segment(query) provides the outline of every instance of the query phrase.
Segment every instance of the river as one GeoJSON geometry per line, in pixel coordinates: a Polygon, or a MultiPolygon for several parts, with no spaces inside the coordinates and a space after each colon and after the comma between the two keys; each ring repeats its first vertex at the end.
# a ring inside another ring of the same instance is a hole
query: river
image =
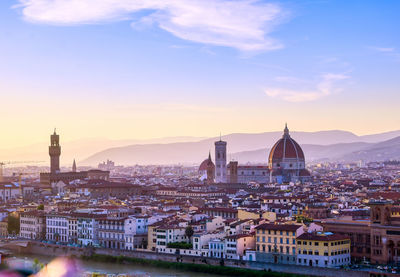
{"type": "MultiPolygon", "coordinates": [[[[149,276],[154,277],[170,277],[174,276],[183,277],[199,277],[203,276],[212,277],[216,277],[217,275],[198,273],[183,271],[179,271],[171,269],[165,269],[161,268],[151,267],[136,265],[129,265],[109,263],[105,263],[89,261],[80,261],[80,266],[83,272],[93,272],[105,274],[110,274],[110,276],[117,276],[118,274],[139,277],[145,277],[149,276]]],[[[47,264],[54,258],[49,256],[31,255],[16,255],[8,258],[7,261],[12,267],[22,268],[26,268],[31,269],[33,265],[35,258],[39,260],[42,264],[47,264]]]]}

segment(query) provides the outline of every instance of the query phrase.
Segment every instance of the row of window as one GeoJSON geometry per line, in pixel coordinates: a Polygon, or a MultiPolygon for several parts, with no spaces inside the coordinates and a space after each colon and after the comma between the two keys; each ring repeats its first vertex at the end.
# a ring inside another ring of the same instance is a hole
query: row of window
{"type": "MultiPolygon", "coordinates": [[[[298,254],[311,255],[320,255],[319,251],[314,251],[314,252],[311,250],[305,250],[301,251],[299,248],[298,254]]],[[[334,251],[330,252],[330,256],[334,256],[344,254],[350,253],[351,252],[347,249],[343,249],[345,250],[334,251]]],[[[328,252],[324,252],[323,256],[329,256],[329,254],[328,252]]],[[[321,254],[322,256],[322,253],[321,254]]]]}
{"type": "MultiPolygon", "coordinates": [[[[351,242],[349,240],[345,240],[343,241],[339,241],[331,242],[330,245],[333,246],[348,244],[351,242]]],[[[307,244],[311,246],[312,244],[313,246],[313,242],[311,241],[298,241],[297,244],[300,245],[307,245],[307,244]]],[[[323,246],[329,246],[329,244],[328,242],[324,242],[323,246]]],[[[319,246],[319,242],[314,242],[315,247],[316,246],[319,246]]]]}
{"type": "MultiPolygon", "coordinates": [[[[272,240],[274,243],[278,243],[278,238],[276,237],[275,237],[272,239],[271,237],[267,237],[267,242],[265,236],[259,237],[261,236],[257,236],[257,242],[260,242],[260,238],[261,238],[261,242],[266,243],[264,242],[272,243],[272,240]]],[[[285,241],[286,244],[290,244],[290,239],[288,238],[285,239],[281,237],[282,238],[279,238],[279,241],[282,245],[285,241]]],[[[291,240],[292,244],[295,244],[297,240],[293,239],[291,240]]]]}
{"type": "MultiPolygon", "coordinates": [[[[296,234],[296,233],[294,230],[293,232],[285,231],[268,230],[268,234],[271,234],[278,235],[276,234],[283,235],[285,232],[286,236],[292,235],[295,236],[296,234]]],[[[257,230],[257,234],[261,234],[259,233],[265,234],[266,232],[266,230],[262,229],[264,230],[257,230]]]]}
{"type": "MultiPolygon", "coordinates": [[[[256,248],[258,252],[266,252],[270,253],[272,252],[277,253],[281,253],[290,254],[290,247],[288,246],[284,247],[282,246],[278,247],[274,247],[274,248],[270,245],[269,244],[266,248],[266,245],[261,245],[261,248],[257,243],[257,247],[256,248]]],[[[296,254],[296,249],[297,248],[293,247],[291,249],[291,254],[294,255],[296,254]]]]}
{"type": "MultiPolygon", "coordinates": [[[[305,259],[298,258],[298,264],[302,264],[309,265],[310,263],[315,265],[319,265],[319,260],[305,259]]],[[[336,265],[337,264],[342,264],[348,262],[350,262],[350,258],[348,256],[347,258],[337,259],[332,260],[332,264],[336,265]]],[[[328,264],[328,260],[325,260],[324,263],[325,266],[329,265],[328,264]]]]}

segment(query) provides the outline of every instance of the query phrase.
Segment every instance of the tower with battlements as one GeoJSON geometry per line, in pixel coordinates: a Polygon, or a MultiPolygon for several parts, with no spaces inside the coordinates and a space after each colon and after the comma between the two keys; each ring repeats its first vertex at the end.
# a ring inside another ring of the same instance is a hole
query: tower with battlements
{"type": "Polygon", "coordinates": [[[50,163],[50,169],[51,175],[60,171],[60,163],[61,147],[59,143],[59,135],[57,134],[55,129],[54,132],[50,137],[51,142],[49,147],[50,163]]]}

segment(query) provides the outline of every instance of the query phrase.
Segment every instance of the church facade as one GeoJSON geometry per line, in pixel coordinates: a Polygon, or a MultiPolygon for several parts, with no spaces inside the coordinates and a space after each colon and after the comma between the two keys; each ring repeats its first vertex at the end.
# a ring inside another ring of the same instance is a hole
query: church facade
{"type": "Polygon", "coordinates": [[[304,153],[302,149],[298,143],[290,136],[288,128],[286,124],[282,138],[278,140],[272,148],[270,152],[268,162],[270,181],[272,183],[302,182],[309,181],[311,176],[309,171],[305,167],[305,158],[304,153]]]}
{"type": "MultiPolygon", "coordinates": [[[[214,183],[249,183],[253,182],[260,183],[277,183],[279,184],[293,182],[299,182],[303,183],[311,180],[311,175],[305,166],[305,156],[303,151],[299,144],[290,136],[288,128],[286,124],[282,138],[277,141],[272,147],[268,157],[268,165],[241,165],[236,161],[232,161],[226,166],[226,152],[227,142],[220,140],[215,143],[216,156],[215,177],[208,173],[207,183],[211,182],[210,178],[215,178],[214,183]]],[[[211,159],[210,155],[200,166],[202,175],[206,173],[207,165],[211,159]]]]}

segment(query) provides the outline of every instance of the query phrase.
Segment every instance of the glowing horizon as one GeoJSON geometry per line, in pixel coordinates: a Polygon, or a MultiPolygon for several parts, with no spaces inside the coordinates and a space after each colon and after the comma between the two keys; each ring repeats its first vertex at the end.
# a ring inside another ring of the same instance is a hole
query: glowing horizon
{"type": "Polygon", "coordinates": [[[126,139],[145,139],[182,136],[214,137],[221,133],[256,133],[282,130],[286,121],[292,131],[345,130],[361,135],[400,130],[400,118],[398,114],[400,63],[400,37],[396,28],[400,24],[396,12],[400,7],[400,3],[351,3],[295,1],[227,1],[223,0],[187,1],[164,1],[116,0],[109,6],[110,1],[98,0],[95,7],[88,0],[72,1],[31,0],[27,1],[8,0],[0,2],[0,17],[5,24],[0,24],[0,89],[2,128],[0,150],[46,142],[51,131],[56,127],[62,135],[62,142],[97,137],[119,140],[126,139]]]}

